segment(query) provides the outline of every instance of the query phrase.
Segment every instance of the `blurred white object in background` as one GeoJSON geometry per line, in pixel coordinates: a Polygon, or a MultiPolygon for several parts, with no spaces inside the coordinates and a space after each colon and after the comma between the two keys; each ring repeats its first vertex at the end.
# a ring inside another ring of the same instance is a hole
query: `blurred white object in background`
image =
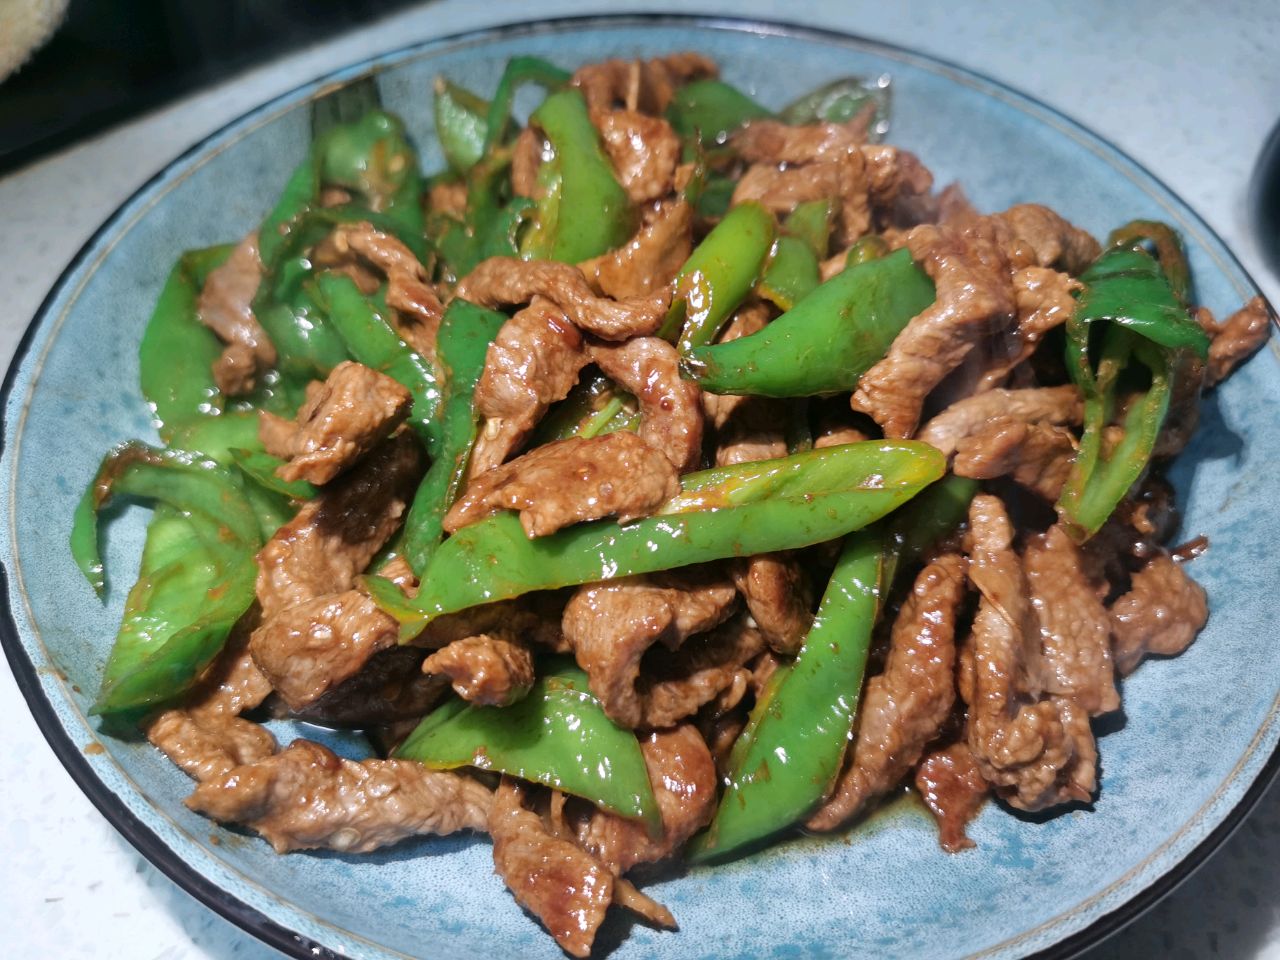
{"type": "Polygon", "coordinates": [[[29,56],[50,38],[64,18],[68,0],[0,0],[0,83],[25,63],[29,56]]]}

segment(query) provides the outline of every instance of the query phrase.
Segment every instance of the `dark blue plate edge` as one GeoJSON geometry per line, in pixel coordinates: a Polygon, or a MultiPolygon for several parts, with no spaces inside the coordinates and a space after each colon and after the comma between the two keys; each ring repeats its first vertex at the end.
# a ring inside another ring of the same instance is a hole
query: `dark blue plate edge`
{"type": "MultiPolygon", "coordinates": [[[[345,956],[295,933],[190,869],[184,860],[108,791],[61,723],[39,683],[37,671],[21,643],[12,609],[7,568],[0,562],[0,642],[16,682],[44,738],[75,783],[110,824],[172,882],[211,910],[288,956],[305,960],[345,960],[345,956]]],[[[778,20],[658,11],[631,13],[578,15],[508,23],[431,38],[365,58],[373,73],[377,62],[428,46],[511,38],[578,27],[686,24],[741,32],[842,42],[854,41],[870,49],[927,60],[1011,94],[1088,135],[1194,213],[1208,238],[1218,244],[1228,261],[1261,297],[1261,288],[1207,221],[1156,175],[1108,139],[1030,94],[946,59],[891,43],[838,30],[778,20]]],[[[1108,914],[1046,949],[1027,955],[1027,960],[1068,960],[1127,926],[1183,883],[1235,832],[1280,772],[1280,746],[1270,756],[1240,800],[1209,835],[1163,875],[1108,914]]],[[[324,73],[242,113],[176,155],[125,199],[81,246],[42,301],[17,346],[0,388],[0,409],[7,409],[17,374],[51,306],[101,238],[110,232],[133,202],[183,162],[201,153],[209,144],[256,113],[286,104],[303,92],[355,67],[357,63],[324,73]]],[[[4,421],[0,417],[0,455],[9,443],[4,421]]]]}

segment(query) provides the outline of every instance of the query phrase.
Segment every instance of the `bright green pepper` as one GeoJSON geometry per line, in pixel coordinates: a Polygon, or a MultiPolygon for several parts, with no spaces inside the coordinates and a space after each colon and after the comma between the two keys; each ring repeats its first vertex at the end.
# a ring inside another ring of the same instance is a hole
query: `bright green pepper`
{"type": "Polygon", "coordinates": [[[441,400],[440,384],[428,361],[406,344],[394,330],[380,305],[364,296],[349,277],[334,273],[321,273],[317,279],[318,296],[326,306],[330,322],[355,360],[394,379],[410,391],[414,401],[409,421],[433,458],[438,455],[441,442],[441,428],[437,416],[441,400]]]}
{"type": "Polygon", "coordinates": [[[699,136],[706,143],[723,144],[731,133],[752,119],[771,118],[771,112],[731,85],[718,80],[706,79],[689,83],[677,89],[665,115],[676,132],[684,139],[699,136]]]}
{"type": "Polygon", "coordinates": [[[1175,297],[1184,304],[1190,303],[1192,294],[1190,269],[1180,236],[1168,225],[1159,221],[1135,220],[1116,229],[1108,236],[1107,248],[1130,248],[1150,243],[1155,249],[1155,255],[1171,287],[1175,297]]]}
{"type": "Polygon", "coordinates": [[[613,724],[589,689],[586,675],[569,660],[556,658],[524,698],[507,707],[475,706],[457,698],[428,714],[393,755],[399,759],[416,760],[433,769],[452,769],[463,766],[498,771],[584,798],[604,810],[644,823],[652,836],[660,835],[663,826],[636,735],[613,724]]]}
{"type": "Polygon", "coordinates": [[[874,104],[873,117],[867,128],[869,142],[878,142],[887,131],[890,106],[890,87],[881,81],[867,81],[858,77],[844,77],[831,82],[795,100],[780,112],[779,119],[790,125],[806,125],[820,122],[843,123],[854,118],[869,104],[874,104]]]}
{"type": "Polygon", "coordinates": [[[671,308],[658,335],[672,341],[680,333],[678,348],[682,354],[714,339],[724,324],[757,283],[775,237],[776,223],[772,215],[759,203],[747,202],[734,207],[694,250],[678,274],[671,308]]]}
{"type": "Polygon", "coordinates": [[[314,100],[311,105],[311,133],[313,138],[321,138],[335,127],[359,123],[366,115],[381,109],[382,105],[376,76],[367,75],[348,83],[314,100]]]}
{"type": "Polygon", "coordinates": [[[789,311],[821,284],[819,263],[811,248],[802,240],[789,236],[781,236],[775,241],[769,258],[756,289],[759,296],[773,303],[783,311],[789,311]]]}
{"type": "Polygon", "coordinates": [[[520,245],[525,257],[579,263],[622,245],[633,233],[636,219],[627,194],[618,182],[589,115],[585,99],[579,90],[570,88],[551,94],[533,114],[531,120],[541,129],[553,148],[554,157],[542,165],[542,174],[549,178],[544,195],[537,203],[534,219],[520,245]]]}
{"type": "Polygon", "coordinates": [[[756,333],[733,341],[693,349],[684,362],[684,373],[709,392],[780,397],[805,396],[850,391],[862,374],[881,358],[906,323],[932,303],[935,292],[932,282],[904,249],[888,257],[846,269],[821,285],[792,309],[756,333]]]}
{"type": "Polygon", "coordinates": [[[852,267],[888,256],[890,252],[888,244],[879,234],[868,234],[855,241],[846,254],[846,269],[852,267]]]}
{"type": "Polygon", "coordinates": [[[828,198],[800,203],[784,220],[782,230],[787,235],[799,239],[806,243],[818,259],[826,258],[829,247],[834,215],[834,205],[828,198]]]}
{"type": "Polygon", "coordinates": [[[1116,248],[1105,252],[1079,278],[1084,287],[1078,296],[1078,306],[1072,319],[1075,330],[1081,333],[1088,324],[1102,319],[1121,326],[1167,349],[1189,349],[1203,359],[1208,356],[1209,336],[1191,316],[1157,261],[1140,249],[1116,248]]]}
{"type": "Polygon", "coordinates": [[[483,151],[488,152],[498,146],[504,138],[511,119],[511,113],[515,95],[520,86],[535,84],[549,91],[555,90],[565,85],[571,79],[571,74],[540,58],[532,56],[517,56],[509,60],[500,79],[488,111],[486,136],[483,145],[483,151]]]}
{"type": "Polygon", "coordinates": [[[905,502],[943,473],[945,460],[932,446],[912,441],[877,441],[846,445],[684,475],[681,492],[652,515],[622,527],[611,519],[571,526],[548,536],[528,540],[515,513],[503,512],[457,531],[439,548],[416,598],[408,598],[391,582],[368,577],[367,586],[378,605],[402,622],[401,638],[410,639],[436,616],[524,593],[673,568],[725,558],[799,548],[830,539],[862,527],[905,502]]]}
{"type": "Polygon", "coordinates": [[[434,112],[436,134],[447,163],[456,173],[465,174],[480,158],[484,152],[489,104],[474,93],[450,82],[443,77],[436,77],[433,90],[434,112]]]}
{"type": "Polygon", "coordinates": [[[172,449],[189,451],[200,454],[224,466],[234,463],[233,449],[262,450],[262,445],[258,435],[259,419],[256,411],[229,411],[219,416],[203,418],[184,425],[174,432],[169,444],[172,449]]]}
{"type": "Polygon", "coordinates": [[[217,412],[222,408],[223,400],[212,374],[212,366],[221,354],[222,344],[215,334],[200,321],[197,308],[199,294],[209,273],[229,256],[231,245],[185,252],[171,271],[143,335],[139,350],[139,371],[142,394],[150,405],[163,437],[167,437],[179,424],[217,412]]]}
{"type": "Polygon", "coordinates": [[[404,537],[400,550],[416,574],[421,576],[440,543],[443,534],[442,519],[456,498],[466,476],[479,418],[474,401],[475,388],[483,371],[488,347],[508,318],[503,314],[474,305],[464,300],[454,300],[446,310],[437,334],[437,348],[444,390],[438,409],[438,451],[418,489],[404,525],[404,537]]]}
{"type": "Polygon", "coordinates": [[[284,465],[285,461],[259,450],[233,448],[231,452],[235,463],[246,476],[262,489],[278,494],[293,500],[301,501],[313,499],[319,491],[315,486],[304,480],[287,481],[280,478],[277,473],[278,468],[284,465]]]}

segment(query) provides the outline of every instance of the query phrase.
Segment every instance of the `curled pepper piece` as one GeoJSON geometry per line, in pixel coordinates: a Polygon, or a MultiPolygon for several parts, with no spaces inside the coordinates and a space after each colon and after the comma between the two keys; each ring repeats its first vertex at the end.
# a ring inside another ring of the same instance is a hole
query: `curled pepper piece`
{"type": "Polygon", "coordinates": [[[615,725],[605,714],[597,699],[590,693],[586,675],[567,658],[555,658],[525,697],[508,707],[484,707],[456,699],[429,713],[393,755],[400,759],[415,760],[433,769],[452,769],[463,766],[497,771],[573,794],[622,817],[643,822],[651,836],[660,836],[663,825],[636,735],[615,725]]]}
{"type": "Polygon", "coordinates": [[[934,301],[934,285],[911,259],[909,251],[901,250],[887,257],[848,268],[821,285],[789,311],[758,332],[739,339],[692,350],[684,362],[684,373],[711,393],[791,397],[850,391],[863,373],[884,356],[885,351],[910,320],[934,301]]]}
{"type": "Polygon", "coordinates": [[[440,615],[538,590],[551,589],[733,557],[800,548],[859,529],[896,508],[943,474],[946,460],[930,445],[912,441],[872,441],[833,447],[684,475],[682,492],[649,516],[626,526],[607,520],[581,524],[529,541],[515,513],[503,512],[458,531],[439,548],[415,598],[408,598],[391,581],[366,577],[366,587],[379,605],[402,623],[401,639],[410,639],[440,615]]]}
{"type": "Polygon", "coordinates": [[[772,117],[771,112],[734,87],[720,80],[706,79],[691,82],[677,89],[666,111],[666,117],[676,132],[684,138],[699,136],[704,142],[722,144],[728,139],[729,134],[751,120],[772,117]]]}
{"type": "Polygon", "coordinates": [[[758,294],[784,311],[789,311],[821,284],[820,267],[817,257],[804,241],[790,236],[781,236],[775,242],[757,288],[758,294]]]}
{"type": "Polygon", "coordinates": [[[446,163],[457,173],[466,174],[484,154],[489,103],[470,91],[453,83],[442,77],[437,77],[433,86],[433,99],[435,128],[446,163]]]}
{"type": "Polygon", "coordinates": [[[486,136],[483,142],[483,151],[487,153],[502,142],[511,119],[511,110],[516,92],[523,85],[534,84],[550,91],[568,84],[572,74],[539,57],[531,56],[517,56],[509,60],[500,79],[487,114],[486,136]]]}
{"type": "Polygon", "coordinates": [[[867,142],[879,142],[888,131],[891,96],[891,89],[888,75],[884,75],[872,81],[854,76],[840,78],[822,86],[792,102],[780,112],[779,119],[790,125],[804,125],[822,122],[845,123],[870,107],[871,111],[867,125],[867,142]]]}
{"type": "Polygon", "coordinates": [[[264,489],[298,501],[309,500],[316,496],[318,489],[312,484],[304,480],[287,481],[280,478],[276,471],[287,462],[260,450],[252,450],[241,448],[232,448],[231,453],[236,464],[247,477],[264,489]]]}

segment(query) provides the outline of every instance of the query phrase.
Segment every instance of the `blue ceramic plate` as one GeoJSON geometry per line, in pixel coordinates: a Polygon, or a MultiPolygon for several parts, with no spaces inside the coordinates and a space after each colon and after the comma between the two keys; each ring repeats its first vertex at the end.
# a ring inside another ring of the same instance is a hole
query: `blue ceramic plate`
{"type": "MultiPolygon", "coordinates": [[[[151,430],[137,386],[137,344],[150,308],[178,251],[238,238],[257,224],[308,145],[308,102],[325,90],[373,73],[385,103],[405,118],[430,170],[442,164],[432,130],[429,89],[439,72],[477,90],[491,90],[507,57],[539,54],[569,67],[609,56],[636,57],[693,47],[717,58],[728,78],[774,106],[840,74],[892,75],[895,95],[892,141],[919,153],[943,183],[959,180],[982,210],[1039,200],[1098,234],[1132,216],[1175,223],[1187,241],[1201,300],[1220,314],[1258,292],[1235,260],[1199,218],[1133,161],[1063,117],[993,82],[923,56],[843,36],[765,24],[670,18],[630,18],[520,26],[433,42],[342,71],[247,114],[170,165],[118,211],[78,256],[41,308],[5,381],[0,496],[8,514],[0,549],[8,601],[3,642],[20,684],[53,747],[103,813],[164,871],[210,906],[296,956],[561,957],[554,943],[516,905],[493,872],[485,838],[422,839],[363,858],[320,853],[277,856],[260,840],[220,829],[181,806],[191,782],[148,745],[101,738],[86,714],[121,611],[123,588],[100,606],[78,575],[66,548],[73,505],[105,448],[151,430]]],[[[680,933],[662,933],[613,918],[600,940],[618,959],[681,956],[1017,957],[1041,951],[1066,954],[1122,924],[1188,872],[1237,823],[1270,776],[1277,743],[1280,652],[1272,627],[1280,577],[1273,550],[1280,528],[1274,464],[1280,457],[1280,368],[1267,349],[1204,405],[1201,430],[1174,472],[1188,535],[1207,533],[1214,546],[1194,567],[1214,609],[1207,629],[1185,656],[1145,666],[1124,686],[1125,720],[1101,739],[1102,791],[1095,808],[1036,823],[989,805],[971,829],[978,849],[953,857],[940,852],[931,822],[909,811],[880,816],[845,840],[793,842],[735,864],[666,879],[651,889],[680,919],[680,933]]],[[[108,559],[117,586],[132,582],[146,514],[136,510],[112,528],[108,559]]],[[[337,749],[360,752],[354,739],[337,749]]]]}

